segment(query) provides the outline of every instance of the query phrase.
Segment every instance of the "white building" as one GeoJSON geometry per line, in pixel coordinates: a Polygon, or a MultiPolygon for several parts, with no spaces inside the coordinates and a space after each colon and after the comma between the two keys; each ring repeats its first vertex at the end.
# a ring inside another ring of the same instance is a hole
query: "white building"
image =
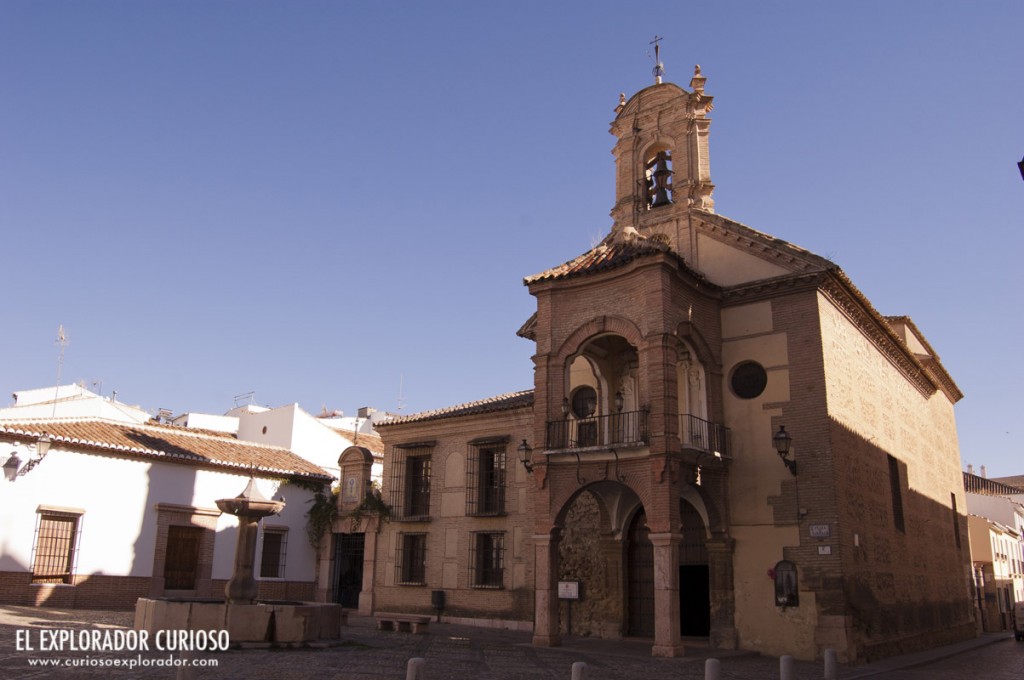
{"type": "Polygon", "coordinates": [[[263,495],[287,502],[281,513],[263,520],[257,547],[257,575],[262,599],[314,600],[316,592],[316,555],[306,536],[307,514],[316,489],[334,481],[327,472],[288,450],[273,446],[240,441],[233,436],[152,423],[117,422],[99,418],[50,418],[21,422],[0,422],[0,462],[5,472],[0,510],[0,592],[5,603],[93,608],[130,608],[138,597],[181,596],[220,597],[232,572],[238,519],[217,509],[216,500],[240,495],[252,473],[263,495]]]}
{"type": "Polygon", "coordinates": [[[987,631],[1009,630],[1012,626],[1010,615],[1015,602],[1024,602],[1024,504],[1024,490],[966,472],[964,476],[973,574],[977,605],[980,610],[983,629],[987,631]]]}

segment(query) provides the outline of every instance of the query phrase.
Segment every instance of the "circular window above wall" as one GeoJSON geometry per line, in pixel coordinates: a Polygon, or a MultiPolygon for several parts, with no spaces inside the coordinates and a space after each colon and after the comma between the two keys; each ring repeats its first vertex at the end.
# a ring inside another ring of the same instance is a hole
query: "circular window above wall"
{"type": "Polygon", "coordinates": [[[733,392],[739,397],[745,399],[754,399],[763,393],[767,385],[767,374],[763,366],[753,361],[746,361],[737,365],[733,370],[730,384],[733,392]]]}
{"type": "Polygon", "coordinates": [[[572,411],[575,417],[579,419],[589,418],[596,412],[597,396],[596,390],[589,386],[583,386],[578,388],[573,392],[571,397],[572,411]]]}

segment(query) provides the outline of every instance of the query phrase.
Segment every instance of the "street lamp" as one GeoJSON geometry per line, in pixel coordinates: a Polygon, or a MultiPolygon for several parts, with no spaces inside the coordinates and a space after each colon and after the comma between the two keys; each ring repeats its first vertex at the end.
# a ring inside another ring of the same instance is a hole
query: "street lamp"
{"type": "Polygon", "coordinates": [[[797,472],[797,464],[795,460],[789,458],[792,442],[792,437],[785,430],[785,426],[780,425],[779,431],[774,434],[772,438],[773,444],[783,463],[792,475],[796,476],[797,472]]]}
{"type": "Polygon", "coordinates": [[[529,445],[525,437],[517,449],[519,454],[520,460],[527,472],[532,473],[533,469],[532,457],[533,449],[529,445]]]}

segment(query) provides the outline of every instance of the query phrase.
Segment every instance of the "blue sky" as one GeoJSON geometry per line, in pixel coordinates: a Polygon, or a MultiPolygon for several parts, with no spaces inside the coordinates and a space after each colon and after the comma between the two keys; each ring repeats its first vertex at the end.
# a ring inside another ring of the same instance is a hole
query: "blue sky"
{"type": "Polygon", "coordinates": [[[521,278],[578,255],[607,233],[614,186],[609,126],[620,91],[629,95],[651,83],[650,40],[660,34],[667,79],[687,87],[695,63],[701,64],[714,104],[710,160],[717,212],[835,260],[883,314],[910,314],[967,396],[956,408],[963,460],[997,475],[1021,474],[1021,311],[1024,184],[1014,164],[1024,156],[1023,4],[1019,2],[515,2],[68,2],[0,0],[0,223],[7,273],[4,333],[0,334],[0,392],[51,385],[56,381],[58,324],[69,334],[61,377],[152,410],[223,412],[250,390],[260,405],[299,403],[310,412],[371,406],[415,412],[532,386],[532,344],[514,334],[534,309],[521,278]]]}

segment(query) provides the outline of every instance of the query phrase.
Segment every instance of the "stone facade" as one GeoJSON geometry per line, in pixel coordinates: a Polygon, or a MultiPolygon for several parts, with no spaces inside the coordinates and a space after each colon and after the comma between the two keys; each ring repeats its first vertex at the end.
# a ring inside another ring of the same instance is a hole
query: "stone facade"
{"type": "Polygon", "coordinates": [[[430,613],[434,589],[446,591],[445,616],[495,625],[532,626],[536,645],[558,645],[563,634],[650,638],[654,656],[681,656],[684,636],[706,636],[712,646],[816,658],[829,646],[845,661],[864,660],[973,636],[969,552],[956,538],[967,533],[953,405],[962,396],[918,328],[906,317],[882,317],[834,263],[714,213],[708,147],[711,101],[698,68],[688,90],[660,82],[621,102],[612,129],[617,183],[611,234],[586,254],[524,280],[538,308],[519,334],[536,344],[533,394],[509,396],[394,420],[379,427],[385,446],[384,498],[405,509],[413,480],[422,485],[423,456],[429,460],[429,509],[380,525],[375,556],[369,556],[373,609],[430,613]],[[504,441],[506,503],[500,516],[479,517],[466,502],[480,476],[469,469],[480,445],[504,441]],[[501,586],[482,588],[473,581],[482,564],[471,546],[480,532],[505,536],[501,586]],[[425,541],[422,572],[401,563],[425,541]],[[792,446],[781,462],[772,436],[787,434],[792,446]],[[520,441],[531,459],[517,462],[520,441]],[[567,598],[577,583],[579,599],[567,598]]]}

